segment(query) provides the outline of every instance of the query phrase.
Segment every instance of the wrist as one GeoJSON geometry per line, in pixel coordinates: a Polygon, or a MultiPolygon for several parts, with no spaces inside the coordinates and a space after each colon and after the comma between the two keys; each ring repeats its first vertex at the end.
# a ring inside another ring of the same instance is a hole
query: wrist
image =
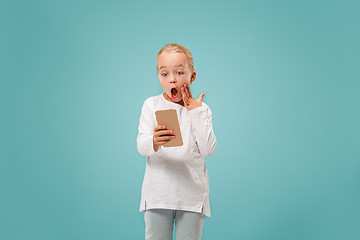
{"type": "Polygon", "coordinates": [[[190,111],[197,108],[201,107],[203,105],[199,105],[197,106],[193,106],[186,109],[189,111],[190,111]]]}
{"type": "Polygon", "coordinates": [[[202,101],[194,100],[195,101],[191,101],[189,105],[187,105],[187,108],[189,111],[203,106],[202,101]]]}

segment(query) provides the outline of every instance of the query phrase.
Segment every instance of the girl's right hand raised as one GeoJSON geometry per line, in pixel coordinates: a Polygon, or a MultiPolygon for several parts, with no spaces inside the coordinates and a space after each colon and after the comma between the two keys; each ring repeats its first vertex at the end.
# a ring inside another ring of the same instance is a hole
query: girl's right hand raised
{"type": "Polygon", "coordinates": [[[154,151],[157,151],[161,145],[163,145],[175,138],[175,135],[173,131],[174,130],[166,129],[166,126],[160,124],[154,127],[153,142],[153,147],[154,151]]]}

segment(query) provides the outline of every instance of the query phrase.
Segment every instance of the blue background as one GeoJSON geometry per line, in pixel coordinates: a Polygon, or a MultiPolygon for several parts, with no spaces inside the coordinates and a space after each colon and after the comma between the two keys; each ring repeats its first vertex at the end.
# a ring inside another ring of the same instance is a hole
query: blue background
{"type": "Polygon", "coordinates": [[[359,141],[360,1],[145,1],[141,2],[109,1],[4,1],[0,3],[1,114],[0,211],[0,239],[53,240],[143,239],[145,226],[142,213],[138,213],[142,180],[145,169],[145,159],[137,152],[136,141],[138,122],[143,101],[148,97],[162,93],[156,73],[156,54],[165,44],[174,42],[186,46],[193,54],[197,78],[191,88],[196,97],[206,91],[204,101],[212,108],[214,129],[218,143],[216,152],[206,160],[210,178],[210,197],[212,217],[205,220],[203,239],[287,240],[338,239],[345,240],[360,239],[360,160],[359,141]]]}

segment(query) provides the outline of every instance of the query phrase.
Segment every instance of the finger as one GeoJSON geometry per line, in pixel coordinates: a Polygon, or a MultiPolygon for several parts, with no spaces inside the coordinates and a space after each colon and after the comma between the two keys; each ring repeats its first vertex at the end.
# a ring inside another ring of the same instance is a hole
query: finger
{"type": "Polygon", "coordinates": [[[158,138],[159,137],[165,135],[174,135],[173,131],[169,130],[160,130],[156,132],[155,131],[154,136],[158,138]]]}
{"type": "Polygon", "coordinates": [[[172,130],[162,130],[158,132],[159,136],[162,136],[175,135],[174,131],[172,130]]]}
{"type": "Polygon", "coordinates": [[[202,102],[205,95],[205,93],[202,93],[199,98],[200,102],[202,102]]]}
{"type": "Polygon", "coordinates": [[[185,86],[181,87],[181,91],[183,98],[186,98],[187,97],[185,91],[185,87],[183,87],[185,86]]]}
{"type": "Polygon", "coordinates": [[[169,136],[167,137],[161,137],[161,139],[157,139],[155,142],[157,145],[161,145],[166,143],[170,141],[176,137],[174,136],[169,136]]]}
{"type": "Polygon", "coordinates": [[[166,126],[165,126],[161,124],[157,125],[154,127],[154,132],[156,132],[162,129],[166,129],[166,126]]]}
{"type": "Polygon", "coordinates": [[[188,94],[187,88],[185,83],[184,85],[184,91],[187,98],[189,97],[188,94]]]}
{"type": "Polygon", "coordinates": [[[189,103],[189,100],[184,93],[183,98],[183,100],[186,105],[190,104],[189,103]]]}
{"type": "Polygon", "coordinates": [[[160,131],[156,131],[158,132],[154,132],[153,137],[155,139],[159,137],[160,135],[161,137],[161,135],[160,131]]]}
{"type": "Polygon", "coordinates": [[[171,140],[167,141],[163,141],[156,144],[160,146],[161,145],[163,145],[169,142],[171,140]]]}
{"type": "Polygon", "coordinates": [[[192,98],[191,89],[190,91],[190,86],[191,85],[187,84],[188,94],[189,94],[189,98],[192,98]]]}
{"type": "Polygon", "coordinates": [[[185,88],[184,88],[187,98],[190,98],[189,90],[187,85],[185,83],[185,88]]]}
{"type": "Polygon", "coordinates": [[[181,87],[181,91],[184,103],[185,102],[187,101],[187,97],[185,93],[184,87],[181,87]]]}
{"type": "Polygon", "coordinates": [[[165,136],[159,137],[156,139],[160,142],[165,141],[169,141],[175,138],[175,135],[171,135],[173,136],[165,136]]]}

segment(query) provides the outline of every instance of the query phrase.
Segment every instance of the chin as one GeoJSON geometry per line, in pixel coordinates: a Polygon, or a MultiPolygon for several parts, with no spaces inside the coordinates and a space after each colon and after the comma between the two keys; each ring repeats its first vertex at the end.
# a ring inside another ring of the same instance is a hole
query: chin
{"type": "Polygon", "coordinates": [[[181,101],[182,100],[182,96],[177,96],[174,100],[171,96],[171,93],[169,94],[166,93],[166,94],[169,98],[170,99],[172,100],[170,101],[176,102],[176,103],[181,101]]]}
{"type": "Polygon", "coordinates": [[[172,99],[173,101],[178,103],[178,102],[182,101],[182,96],[181,95],[179,96],[175,99],[172,99]]]}

